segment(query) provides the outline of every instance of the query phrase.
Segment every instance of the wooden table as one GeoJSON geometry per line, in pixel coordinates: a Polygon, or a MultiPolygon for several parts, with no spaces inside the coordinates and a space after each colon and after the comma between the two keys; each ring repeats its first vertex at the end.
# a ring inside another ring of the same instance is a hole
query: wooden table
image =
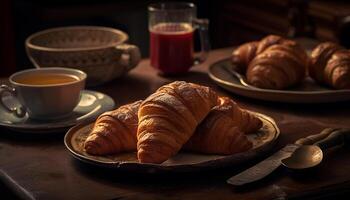
{"type": "MultiPolygon", "coordinates": [[[[310,199],[324,198],[349,192],[350,188],[350,153],[349,148],[334,149],[326,154],[326,158],[320,166],[310,171],[295,173],[280,168],[264,180],[245,187],[236,187],[226,184],[226,179],[244,169],[257,163],[268,155],[264,155],[259,158],[239,167],[229,167],[215,171],[161,176],[152,176],[129,174],[123,174],[86,165],[74,159],[65,148],[63,144],[64,133],[44,136],[37,136],[20,133],[1,128],[0,139],[0,180],[22,197],[36,199],[275,199],[298,198],[302,197],[310,199]]],[[[214,50],[205,64],[195,67],[185,76],[169,78],[160,77],[149,65],[149,60],[143,60],[137,68],[133,70],[126,76],[103,86],[89,89],[101,91],[113,97],[117,105],[121,105],[136,100],[144,98],[164,84],[176,80],[184,80],[211,86],[219,92],[232,97],[243,107],[269,115],[275,119],[281,130],[281,136],[274,150],[294,141],[298,138],[321,131],[324,127],[345,127],[350,128],[350,106],[349,102],[329,104],[289,104],[266,102],[246,98],[228,93],[217,86],[210,79],[206,73],[209,65],[218,60],[229,56],[232,49],[214,50]]]]}

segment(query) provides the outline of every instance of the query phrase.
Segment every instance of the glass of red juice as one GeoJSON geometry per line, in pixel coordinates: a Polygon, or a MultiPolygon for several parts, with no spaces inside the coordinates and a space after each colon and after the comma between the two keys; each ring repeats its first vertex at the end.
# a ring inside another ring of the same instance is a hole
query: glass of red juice
{"type": "Polygon", "coordinates": [[[173,3],[161,3],[153,4],[148,7],[149,15],[150,47],[150,57],[151,65],[164,75],[168,75],[181,74],[187,72],[191,67],[204,61],[206,58],[210,49],[208,34],[208,20],[204,19],[196,19],[196,6],[192,3],[171,2],[173,3]],[[198,57],[194,55],[194,31],[198,29],[202,47],[201,52],[198,57]]]}

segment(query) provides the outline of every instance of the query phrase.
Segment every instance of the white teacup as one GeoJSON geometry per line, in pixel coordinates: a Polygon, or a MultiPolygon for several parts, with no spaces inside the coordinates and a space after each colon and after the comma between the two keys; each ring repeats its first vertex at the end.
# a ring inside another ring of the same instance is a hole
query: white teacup
{"type": "Polygon", "coordinates": [[[68,116],[78,104],[80,100],[80,92],[84,89],[87,76],[83,71],[67,68],[41,68],[39,69],[32,69],[20,71],[10,76],[9,79],[11,86],[5,85],[0,85],[0,105],[6,110],[13,113],[18,117],[24,117],[26,112],[30,118],[44,120],[49,120],[61,118],[68,116]],[[4,103],[3,99],[6,94],[7,93],[18,99],[21,105],[18,107],[9,107],[4,103]]]}

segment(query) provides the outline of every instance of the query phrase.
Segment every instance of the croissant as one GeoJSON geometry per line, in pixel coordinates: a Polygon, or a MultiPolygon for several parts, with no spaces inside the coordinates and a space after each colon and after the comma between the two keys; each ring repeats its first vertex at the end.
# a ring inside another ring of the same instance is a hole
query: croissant
{"type": "Polygon", "coordinates": [[[232,63],[236,66],[236,70],[241,73],[246,73],[247,68],[249,64],[256,56],[264,51],[271,46],[278,44],[289,45],[295,45],[297,44],[293,41],[276,35],[269,35],[258,41],[249,42],[241,45],[236,49],[233,51],[231,59],[232,63]]]}
{"type": "Polygon", "coordinates": [[[122,106],[115,110],[104,113],[98,117],[91,132],[84,143],[84,148],[87,153],[94,155],[104,155],[122,152],[135,150],[137,141],[136,137],[138,122],[137,112],[142,101],[141,100],[133,103],[122,106]]]}
{"type": "Polygon", "coordinates": [[[325,82],[329,85],[337,89],[350,89],[350,51],[346,50],[341,50],[334,53],[329,61],[328,61],[324,71],[325,82]]]}
{"type": "Polygon", "coordinates": [[[326,43],[322,43],[315,47],[311,54],[310,63],[308,67],[308,71],[310,76],[311,77],[316,81],[320,83],[324,83],[324,70],[326,66],[328,61],[336,51],[343,49],[342,47],[334,43],[330,42],[324,42],[326,43]]]}
{"type": "Polygon", "coordinates": [[[274,35],[269,35],[260,40],[260,41],[257,47],[256,54],[257,55],[261,53],[270,47],[277,44],[288,45],[296,45],[295,41],[289,40],[280,36],[274,35]]]}
{"type": "MultiPolygon", "coordinates": [[[[210,113],[205,118],[201,124],[197,128],[194,134],[189,140],[184,148],[195,152],[215,154],[231,154],[247,150],[250,144],[250,143],[243,134],[257,131],[262,125],[261,121],[256,117],[245,110],[241,109],[235,102],[227,97],[220,97],[217,105],[211,109],[210,113]],[[239,143],[232,146],[228,146],[224,143],[233,144],[234,139],[239,143]],[[229,126],[233,128],[226,133],[229,126]],[[221,135],[220,132],[223,132],[222,137],[216,137],[221,135]],[[224,129],[219,129],[224,126],[224,129]],[[246,148],[240,148],[241,146],[246,148]],[[217,149],[222,148],[222,150],[217,149]]],[[[98,118],[92,131],[85,142],[85,148],[88,153],[95,155],[104,155],[127,151],[132,151],[136,150],[137,132],[137,114],[141,101],[136,102],[123,106],[116,110],[104,113],[98,118]],[[129,131],[125,132],[123,128],[128,126],[131,127],[129,131]],[[132,119],[131,123],[127,124],[125,123],[125,119],[132,119]],[[131,118],[127,117],[123,117],[123,113],[127,116],[131,116],[131,118]],[[120,140],[120,138],[124,138],[127,137],[127,139],[120,140]],[[118,139],[114,143],[114,139],[118,139]],[[109,146],[112,142],[113,146],[109,146]]]]}
{"type": "Polygon", "coordinates": [[[283,89],[295,85],[303,80],[305,76],[306,72],[306,68],[308,60],[307,57],[306,52],[295,43],[291,42],[287,44],[276,44],[271,46],[267,49],[261,53],[256,56],[250,63],[247,70],[246,76],[249,83],[255,86],[260,88],[277,89],[283,89]]]}
{"type": "Polygon", "coordinates": [[[137,144],[137,152],[138,158],[141,163],[161,163],[177,153],[193,134],[197,126],[217,103],[217,94],[209,88],[191,83],[187,83],[182,81],[176,81],[160,88],[146,99],[141,105],[138,112],[139,124],[137,134],[138,143],[137,144]]]}
{"type": "Polygon", "coordinates": [[[252,143],[248,139],[245,133],[254,132],[261,128],[262,124],[261,120],[252,114],[240,108],[234,101],[227,97],[219,97],[219,104],[212,109],[208,115],[197,128],[194,134],[187,143],[184,148],[190,151],[211,154],[221,154],[228,155],[248,150],[252,147],[252,143]]]}
{"type": "Polygon", "coordinates": [[[350,56],[348,51],[347,51],[342,47],[334,43],[328,42],[319,44],[312,52],[311,55],[310,63],[308,68],[310,76],[316,81],[323,84],[326,84],[337,89],[342,89],[349,88],[349,64],[348,60],[350,56]]]}
{"type": "Polygon", "coordinates": [[[233,64],[237,67],[237,71],[243,73],[245,73],[246,69],[248,65],[251,61],[256,55],[257,47],[259,43],[260,42],[254,41],[252,42],[246,43],[240,46],[236,49],[233,51],[231,60],[233,64]]]}

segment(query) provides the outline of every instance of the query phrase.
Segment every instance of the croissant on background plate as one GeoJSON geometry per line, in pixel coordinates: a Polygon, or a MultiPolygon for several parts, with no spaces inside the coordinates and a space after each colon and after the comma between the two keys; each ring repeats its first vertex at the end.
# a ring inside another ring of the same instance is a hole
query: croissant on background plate
{"type": "Polygon", "coordinates": [[[197,128],[194,134],[187,143],[184,148],[189,151],[211,154],[221,154],[228,155],[248,150],[253,147],[251,142],[250,142],[245,134],[257,131],[261,128],[262,124],[261,120],[252,114],[243,109],[240,108],[234,101],[227,97],[219,97],[219,104],[213,108],[204,120],[197,128]]]}
{"type": "Polygon", "coordinates": [[[276,44],[281,44],[285,45],[292,44],[292,45],[296,44],[294,41],[286,39],[280,36],[274,35],[270,35],[265,37],[259,41],[254,41],[243,44],[233,51],[232,56],[232,63],[237,66],[239,72],[244,73],[245,73],[249,64],[257,55],[261,53],[269,47],[276,44]]]}
{"type": "Polygon", "coordinates": [[[276,35],[269,35],[260,40],[260,41],[258,45],[256,54],[258,55],[259,54],[263,52],[270,47],[277,44],[286,45],[291,45],[295,46],[298,44],[295,41],[287,39],[283,37],[276,35]]]}
{"type": "Polygon", "coordinates": [[[256,55],[257,49],[259,42],[257,41],[252,41],[254,42],[250,42],[243,44],[233,51],[232,56],[232,63],[236,65],[237,69],[235,69],[239,72],[244,74],[246,72],[246,68],[256,55]]]}
{"type": "Polygon", "coordinates": [[[336,89],[350,89],[350,51],[346,50],[342,47],[334,43],[328,42],[319,44],[312,52],[311,55],[310,63],[308,68],[309,74],[313,79],[319,83],[328,85],[336,89]]]}
{"type": "Polygon", "coordinates": [[[308,60],[305,52],[296,44],[291,43],[286,45],[279,44],[273,45],[268,48],[264,51],[256,56],[250,63],[246,73],[247,81],[251,84],[255,86],[260,88],[275,89],[284,89],[297,84],[301,82],[305,78],[306,72],[306,68],[308,60]]]}
{"type": "Polygon", "coordinates": [[[138,121],[137,112],[142,101],[141,100],[133,103],[122,106],[115,110],[104,113],[98,117],[91,132],[87,138],[84,144],[84,148],[87,153],[94,155],[104,155],[135,150],[137,142],[136,134],[138,125],[138,121]]]}
{"type": "Polygon", "coordinates": [[[237,66],[239,72],[247,74],[246,75],[248,83],[260,88],[273,89],[284,89],[299,83],[305,77],[306,71],[306,67],[308,63],[308,58],[306,53],[295,41],[289,40],[279,36],[274,35],[270,35],[257,42],[255,41],[241,45],[237,49],[233,51],[232,58],[233,64],[237,66]]]}

